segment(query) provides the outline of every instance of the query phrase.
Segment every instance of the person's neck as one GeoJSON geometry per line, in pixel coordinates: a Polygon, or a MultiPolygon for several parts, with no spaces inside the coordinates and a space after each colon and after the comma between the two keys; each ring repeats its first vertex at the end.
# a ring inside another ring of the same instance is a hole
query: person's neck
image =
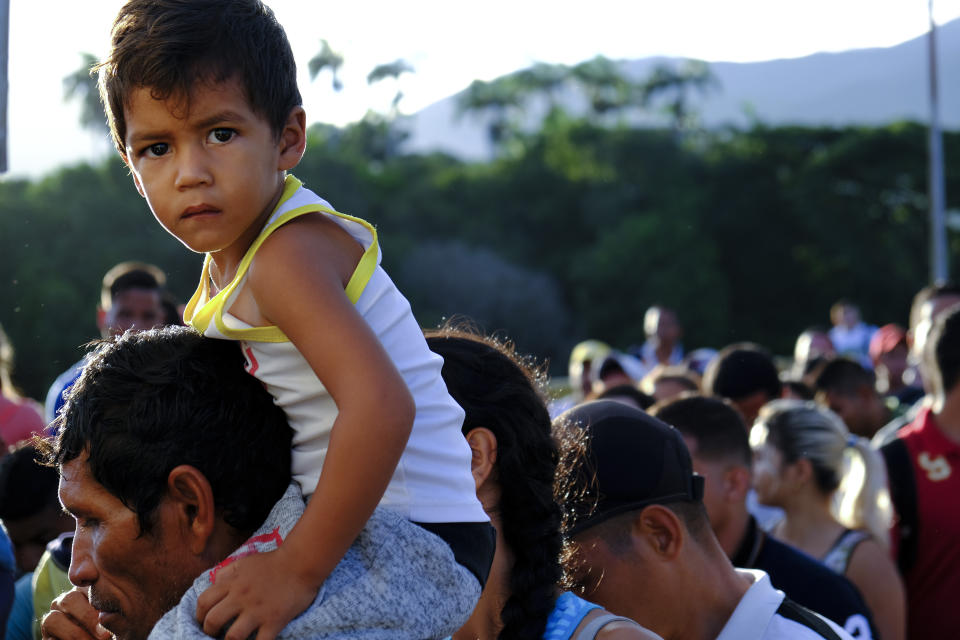
{"type": "Polygon", "coordinates": [[[702,550],[703,564],[688,575],[688,586],[682,599],[685,603],[686,609],[682,614],[673,616],[673,628],[666,633],[660,633],[665,640],[705,640],[715,638],[719,635],[750,586],[749,580],[738,574],[715,540],[710,540],[711,548],[702,550]]]}
{"type": "Polygon", "coordinates": [[[509,582],[511,569],[513,563],[512,556],[498,529],[495,552],[489,575],[478,602],[466,623],[452,635],[452,640],[496,640],[502,629],[501,613],[504,605],[510,594],[509,582]]]}
{"type": "Polygon", "coordinates": [[[728,517],[721,527],[714,530],[717,540],[727,557],[732,559],[742,545],[749,531],[750,513],[745,509],[745,503],[742,509],[738,509],[728,515],[728,517]]]}
{"type": "Polygon", "coordinates": [[[938,394],[934,400],[932,409],[936,424],[949,440],[960,443],[960,383],[949,392],[942,395],[938,394]]]}
{"type": "Polygon", "coordinates": [[[654,352],[657,361],[663,364],[669,364],[674,348],[673,344],[653,338],[655,347],[654,352]]]}
{"type": "Polygon", "coordinates": [[[870,424],[871,433],[864,436],[869,438],[892,419],[892,412],[887,405],[881,396],[877,395],[872,405],[870,414],[871,420],[871,426],[870,424]]]}
{"type": "Polygon", "coordinates": [[[789,503],[783,506],[785,516],[776,526],[772,532],[775,537],[817,558],[823,557],[844,527],[833,516],[830,511],[830,499],[812,491],[812,490],[796,492],[789,503]]]}

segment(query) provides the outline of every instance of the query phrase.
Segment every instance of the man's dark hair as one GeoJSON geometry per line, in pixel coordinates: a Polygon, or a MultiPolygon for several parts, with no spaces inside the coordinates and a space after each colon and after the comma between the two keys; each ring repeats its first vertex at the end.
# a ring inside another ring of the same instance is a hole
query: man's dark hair
{"type": "Polygon", "coordinates": [[[0,461],[0,520],[17,520],[35,515],[51,507],[59,510],[58,491],[59,475],[55,469],[43,463],[43,458],[32,444],[25,442],[20,444],[0,461]]]}
{"type": "Polygon", "coordinates": [[[955,307],[940,315],[935,322],[929,338],[930,348],[943,385],[943,392],[948,394],[960,381],[960,307],[955,307]]]}
{"type": "Polygon", "coordinates": [[[960,297],[960,285],[950,282],[942,282],[942,283],[927,285],[915,294],[911,304],[909,319],[909,329],[915,329],[920,320],[920,316],[923,305],[929,301],[942,296],[956,296],[960,297]]]}
{"type": "Polygon", "coordinates": [[[217,510],[228,524],[242,532],[251,531],[261,524],[289,484],[292,433],[284,414],[258,380],[244,370],[244,360],[236,343],[202,337],[190,327],[171,327],[127,334],[101,342],[91,356],[59,417],[59,437],[46,447],[47,461],[61,466],[86,454],[91,476],[137,515],[142,532],[150,533],[156,511],[166,492],[168,474],[181,464],[194,466],[210,481],[217,510]]]}
{"type": "Polygon", "coordinates": [[[606,389],[595,397],[598,401],[605,399],[616,400],[619,398],[625,398],[635,402],[639,408],[645,410],[654,404],[654,399],[650,396],[642,391],[634,385],[630,384],[621,384],[606,389]]]}
{"type": "Polygon", "coordinates": [[[153,98],[161,100],[175,99],[188,113],[192,89],[200,83],[215,84],[237,78],[253,111],[264,118],[278,137],[292,109],[302,103],[297,85],[295,60],[285,33],[271,10],[258,0],[131,0],[121,10],[113,25],[110,56],[97,67],[100,91],[115,145],[125,155],[126,124],[123,110],[135,89],[148,88],[153,98]]]}
{"type": "Polygon", "coordinates": [[[856,395],[861,387],[866,386],[872,389],[875,383],[875,376],[873,372],[869,371],[857,362],[847,357],[837,357],[826,362],[815,378],[814,387],[817,392],[826,392],[837,393],[844,396],[851,396],[856,395]]]}
{"type": "Polygon", "coordinates": [[[597,379],[602,381],[605,377],[618,374],[623,375],[627,375],[623,367],[617,358],[612,356],[609,356],[604,359],[597,373],[597,379]]]}
{"type": "Polygon", "coordinates": [[[705,372],[702,386],[706,394],[737,400],[741,400],[758,392],[764,392],[770,400],[779,397],[782,386],[776,366],[770,354],[762,347],[753,343],[744,342],[730,345],[721,350],[707,368],[705,372]]]}
{"type": "Polygon", "coordinates": [[[160,290],[164,287],[166,280],[165,274],[156,266],[141,262],[130,261],[120,263],[111,268],[103,277],[101,288],[101,308],[105,310],[112,308],[113,300],[121,293],[133,289],[160,290]]]}
{"type": "Polygon", "coordinates": [[[692,438],[697,442],[697,456],[709,461],[719,461],[734,460],[749,468],[752,460],[752,453],[743,419],[738,411],[726,400],[714,397],[708,397],[697,394],[685,394],[656,405],[649,412],[675,428],[684,436],[692,438]]]}

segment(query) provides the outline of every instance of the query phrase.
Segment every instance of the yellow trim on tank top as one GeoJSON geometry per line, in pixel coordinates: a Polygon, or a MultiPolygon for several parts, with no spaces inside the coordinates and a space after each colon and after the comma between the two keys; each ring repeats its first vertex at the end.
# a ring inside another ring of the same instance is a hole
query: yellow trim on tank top
{"type": "MultiPolygon", "coordinates": [[[[210,254],[205,257],[200,285],[188,303],[184,313],[185,320],[203,334],[213,319],[221,334],[227,337],[258,342],[288,342],[289,338],[276,326],[237,328],[228,327],[223,320],[224,304],[240,284],[257,249],[275,229],[295,218],[308,213],[321,212],[360,224],[371,234],[371,243],[365,250],[344,291],[352,304],[356,304],[377,267],[378,243],[376,230],[368,221],[342,213],[316,203],[311,203],[284,213],[263,230],[245,254],[232,281],[203,305],[201,309],[194,314],[195,309],[201,297],[208,293],[210,254]]],[[[286,180],[285,188],[277,207],[281,207],[303,184],[291,174],[286,180]]]]}

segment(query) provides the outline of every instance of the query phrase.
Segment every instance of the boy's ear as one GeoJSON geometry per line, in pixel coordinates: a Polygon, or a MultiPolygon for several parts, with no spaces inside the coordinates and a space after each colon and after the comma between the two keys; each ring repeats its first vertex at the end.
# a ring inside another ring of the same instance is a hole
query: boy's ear
{"type": "Polygon", "coordinates": [[[291,169],[297,165],[305,152],[306,140],[305,110],[301,107],[296,105],[291,111],[280,134],[279,145],[280,156],[278,169],[284,171],[291,169]]]}

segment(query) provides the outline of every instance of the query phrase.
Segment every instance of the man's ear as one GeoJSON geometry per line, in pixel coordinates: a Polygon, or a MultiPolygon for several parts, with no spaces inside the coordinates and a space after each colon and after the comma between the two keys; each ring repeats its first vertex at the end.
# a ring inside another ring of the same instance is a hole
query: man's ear
{"type": "Polygon", "coordinates": [[[167,489],[168,497],[175,511],[175,515],[185,536],[190,552],[200,556],[206,549],[207,543],[214,530],[216,517],[212,487],[202,472],[190,465],[179,465],[170,471],[167,481],[167,489]]]}
{"type": "Polygon", "coordinates": [[[665,506],[656,504],[645,507],[634,521],[632,531],[634,537],[639,536],[647,548],[657,556],[665,560],[671,560],[677,557],[685,544],[686,530],[678,516],[665,506]]]}
{"type": "Polygon", "coordinates": [[[750,469],[740,463],[731,467],[725,472],[724,477],[723,495],[726,501],[732,503],[743,503],[752,486],[752,478],[750,469]]]}
{"type": "Polygon", "coordinates": [[[108,311],[104,309],[98,304],[96,314],[96,323],[98,328],[102,334],[107,324],[107,317],[108,311]]]}
{"type": "Polygon", "coordinates": [[[291,169],[299,163],[305,151],[306,139],[305,111],[302,107],[296,106],[291,111],[280,133],[279,146],[279,164],[278,169],[284,171],[291,169]]]}
{"type": "Polygon", "coordinates": [[[491,475],[497,458],[497,440],[495,435],[488,429],[484,427],[475,427],[467,433],[466,438],[471,450],[471,472],[475,481],[475,488],[479,489],[491,475]]]}

